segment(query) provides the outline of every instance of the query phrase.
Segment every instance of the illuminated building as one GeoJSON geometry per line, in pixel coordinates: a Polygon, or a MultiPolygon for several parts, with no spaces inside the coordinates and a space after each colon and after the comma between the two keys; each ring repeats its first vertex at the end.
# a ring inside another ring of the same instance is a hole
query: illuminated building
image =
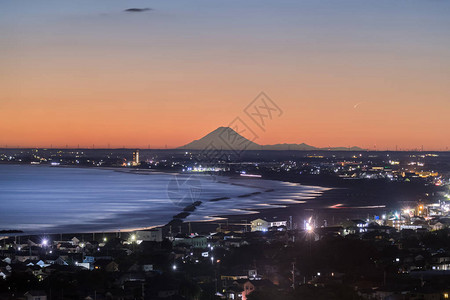
{"type": "Polygon", "coordinates": [[[142,230],[136,231],[135,236],[136,243],[139,244],[145,241],[160,242],[162,242],[163,238],[162,237],[162,229],[160,228],[156,228],[154,229],[146,230],[142,230]]]}
{"type": "Polygon", "coordinates": [[[287,226],[287,221],[285,220],[275,220],[269,221],[262,219],[256,219],[252,221],[251,222],[251,230],[252,232],[259,231],[265,232],[269,230],[270,228],[274,227],[287,226]]]}
{"type": "Polygon", "coordinates": [[[425,171],[421,171],[419,172],[415,172],[415,174],[422,178],[435,177],[439,176],[438,172],[431,172],[425,171]]]}
{"type": "Polygon", "coordinates": [[[139,156],[139,150],[135,150],[133,153],[133,159],[132,164],[133,166],[137,166],[140,165],[139,156]]]}
{"type": "Polygon", "coordinates": [[[256,220],[251,221],[251,230],[252,232],[259,231],[265,232],[268,231],[269,226],[269,222],[265,221],[267,220],[260,219],[256,219],[256,220]]]}
{"type": "Polygon", "coordinates": [[[417,205],[417,206],[415,210],[415,215],[417,216],[424,217],[428,215],[428,210],[426,206],[422,204],[421,204],[417,205]]]}
{"type": "Polygon", "coordinates": [[[394,218],[396,219],[391,219],[386,221],[386,225],[394,228],[399,231],[401,230],[404,225],[406,225],[406,220],[402,219],[398,219],[394,218]]]}

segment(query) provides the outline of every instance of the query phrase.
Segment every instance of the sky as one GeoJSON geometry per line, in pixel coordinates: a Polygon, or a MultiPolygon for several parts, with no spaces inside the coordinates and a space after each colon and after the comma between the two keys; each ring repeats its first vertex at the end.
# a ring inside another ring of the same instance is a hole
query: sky
{"type": "Polygon", "coordinates": [[[305,143],[319,147],[338,146],[358,146],[369,149],[407,149],[448,150],[450,143],[450,2],[441,0],[404,1],[286,0],[174,0],[168,1],[68,0],[0,0],[0,146],[17,147],[108,147],[152,148],[177,147],[203,136],[220,126],[226,126],[238,116],[256,133],[258,144],[305,143]],[[249,119],[244,110],[262,90],[282,109],[282,114],[267,121],[263,131],[249,119]],[[138,12],[126,12],[131,8],[149,9],[138,12]]]}

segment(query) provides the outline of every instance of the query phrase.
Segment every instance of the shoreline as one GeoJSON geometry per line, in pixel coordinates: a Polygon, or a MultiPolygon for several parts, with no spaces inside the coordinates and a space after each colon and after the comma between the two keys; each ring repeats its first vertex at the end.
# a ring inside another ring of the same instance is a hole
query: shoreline
{"type": "MultiPolygon", "coordinates": [[[[214,197],[204,200],[199,204],[187,203],[179,208],[178,212],[165,222],[156,225],[135,227],[131,226],[124,229],[100,230],[63,230],[64,234],[74,232],[78,234],[112,232],[129,232],[150,229],[157,227],[177,226],[187,227],[188,222],[200,231],[204,228],[210,228],[216,224],[261,217],[283,217],[292,216],[299,218],[311,215],[318,215],[318,219],[325,219],[334,224],[336,219],[355,218],[365,218],[369,214],[379,214],[390,210],[401,203],[407,203],[396,198],[400,193],[403,198],[408,198],[409,202],[414,202],[413,194],[418,194],[418,190],[409,191],[409,195],[403,195],[409,188],[404,184],[369,181],[347,182],[332,178],[289,176],[266,176],[262,178],[243,178],[238,176],[220,175],[215,181],[222,184],[227,184],[231,186],[242,186],[260,189],[257,191],[233,196],[237,201],[265,193],[276,192],[276,190],[252,184],[255,181],[274,181],[294,185],[299,185],[306,188],[311,187],[321,191],[307,191],[302,199],[292,199],[298,203],[287,201],[283,203],[271,203],[272,196],[265,199],[266,203],[257,207],[249,208],[239,207],[239,202],[235,202],[239,213],[229,214],[230,209],[226,211],[220,211],[220,204],[217,210],[213,210],[207,215],[200,216],[204,220],[198,220],[194,213],[200,207],[208,203],[218,203],[232,199],[228,197],[214,197]],[[244,183],[231,182],[238,179],[246,180],[244,183]],[[399,191],[391,192],[393,188],[403,187],[399,191]]],[[[203,176],[209,175],[215,177],[219,175],[198,173],[165,172],[142,169],[112,168],[93,167],[98,169],[137,175],[147,175],[158,174],[162,175],[203,176]]],[[[35,234],[26,231],[20,232],[14,228],[4,228],[4,231],[11,230],[16,230],[16,232],[0,233],[0,236],[31,235],[35,234]]],[[[89,167],[79,167],[85,169],[92,169],[89,167]]],[[[62,166],[53,166],[59,168],[62,166]]]]}
{"type": "MultiPolygon", "coordinates": [[[[207,215],[205,220],[201,220],[189,221],[188,217],[195,213],[197,207],[205,203],[215,203],[232,199],[229,197],[215,197],[210,199],[199,201],[194,205],[194,203],[189,203],[179,209],[179,213],[175,215],[164,224],[154,225],[136,228],[137,227],[130,227],[122,229],[112,230],[88,230],[84,231],[75,230],[76,234],[90,233],[94,232],[98,233],[105,232],[129,232],[139,230],[151,229],[157,227],[164,227],[172,225],[181,226],[187,223],[197,223],[202,224],[229,219],[231,215],[227,214],[226,212],[217,214],[217,213],[207,215]]],[[[252,192],[239,195],[233,197],[237,199],[246,198],[259,195],[265,193],[276,191],[275,189],[268,189],[262,186],[250,184],[253,180],[276,181],[291,184],[300,185],[299,183],[294,183],[281,180],[268,179],[264,178],[252,179],[245,178],[246,184],[243,183],[229,182],[229,180],[243,179],[240,177],[228,176],[224,175],[220,175],[221,179],[214,181],[223,184],[242,186],[246,187],[259,189],[259,191],[252,192]]],[[[218,175],[190,173],[188,174],[176,172],[156,172],[151,170],[139,169],[126,170],[119,168],[108,168],[96,167],[93,169],[99,169],[138,175],[150,175],[154,174],[169,175],[175,175],[179,174],[187,176],[193,175],[196,176],[216,176],[218,175]]],[[[245,216],[257,214],[269,210],[280,208],[280,204],[272,203],[268,198],[266,203],[267,207],[241,208],[239,209],[240,213],[235,214],[235,216],[245,216]]],[[[57,232],[54,234],[61,234],[57,231],[47,230],[32,232],[14,228],[5,228],[0,236],[27,236],[42,235],[42,232],[57,232]]],[[[321,191],[308,195],[307,200],[315,199],[321,196],[324,191],[321,191]]],[[[292,205],[303,204],[299,202],[300,203],[283,204],[283,208],[287,208],[292,205]]],[[[323,187],[318,186],[302,185],[304,187],[319,188],[323,189],[323,187]]],[[[71,230],[65,230],[62,234],[71,233],[71,230]]],[[[62,166],[46,166],[59,168],[62,166]]],[[[90,169],[90,167],[80,167],[84,169],[90,169]]],[[[72,168],[70,166],[62,168],[72,168]]]]}

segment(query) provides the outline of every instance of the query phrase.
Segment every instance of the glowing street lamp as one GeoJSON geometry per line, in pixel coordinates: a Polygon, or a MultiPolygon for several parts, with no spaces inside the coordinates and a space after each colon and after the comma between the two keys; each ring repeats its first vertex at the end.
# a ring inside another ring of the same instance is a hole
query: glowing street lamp
{"type": "Polygon", "coordinates": [[[309,233],[313,232],[314,228],[312,224],[312,215],[309,219],[304,221],[305,227],[304,227],[307,232],[309,233]]]}

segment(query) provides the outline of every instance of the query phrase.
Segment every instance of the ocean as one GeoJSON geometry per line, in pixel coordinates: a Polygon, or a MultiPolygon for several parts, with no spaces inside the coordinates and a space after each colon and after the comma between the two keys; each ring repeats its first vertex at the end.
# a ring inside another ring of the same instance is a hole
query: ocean
{"type": "Polygon", "coordinates": [[[223,215],[251,214],[266,208],[284,207],[288,204],[303,203],[319,196],[325,189],[320,187],[304,186],[300,184],[250,178],[233,178],[204,175],[191,175],[142,172],[136,173],[94,168],[75,168],[23,165],[0,165],[0,230],[20,230],[27,234],[77,232],[100,232],[138,229],[167,224],[176,215],[183,211],[185,207],[197,201],[203,202],[184,221],[207,221],[216,219],[223,215]]]}

